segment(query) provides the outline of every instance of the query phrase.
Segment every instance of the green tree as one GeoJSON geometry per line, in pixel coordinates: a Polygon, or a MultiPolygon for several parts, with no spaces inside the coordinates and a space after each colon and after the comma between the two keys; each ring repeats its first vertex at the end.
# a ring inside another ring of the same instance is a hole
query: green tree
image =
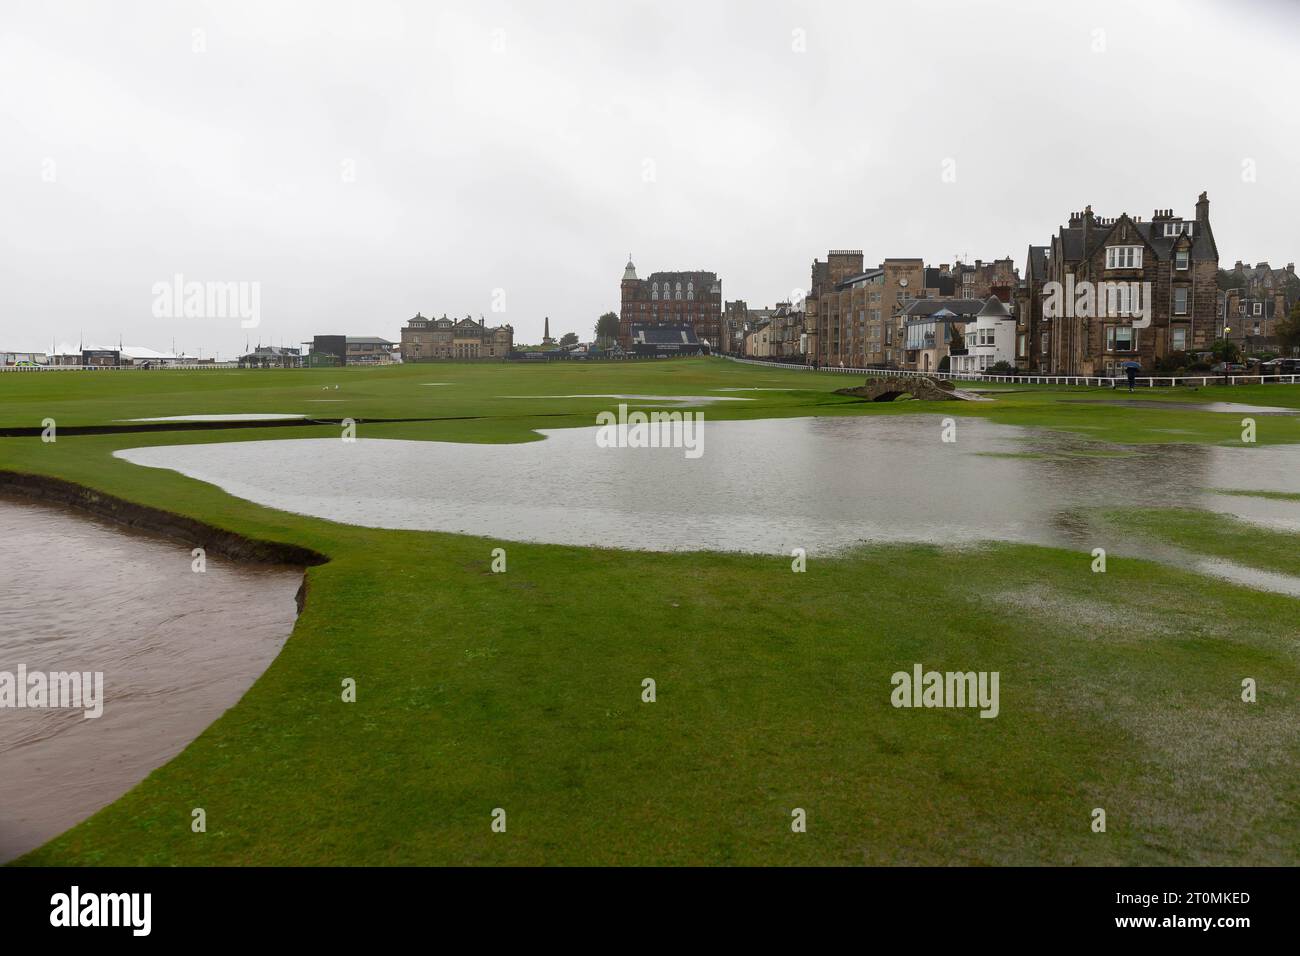
{"type": "Polygon", "coordinates": [[[579,340],[576,332],[568,332],[561,337],[558,344],[562,347],[573,345],[577,345],[579,340]]]}
{"type": "Polygon", "coordinates": [[[1211,347],[1211,352],[1215,359],[1220,362],[1233,363],[1239,362],[1240,356],[1240,350],[1236,343],[1223,339],[1216,339],[1211,347]]]}
{"type": "Polygon", "coordinates": [[[1219,269],[1216,276],[1217,286],[1220,291],[1235,289],[1241,290],[1246,288],[1247,282],[1244,275],[1237,274],[1234,270],[1219,269]]]}
{"type": "Polygon", "coordinates": [[[1275,332],[1283,354],[1292,355],[1300,345],[1300,302],[1297,302],[1287,317],[1275,323],[1275,332]]]}
{"type": "Polygon", "coordinates": [[[618,315],[611,311],[600,316],[595,328],[595,334],[598,342],[606,346],[612,341],[617,339],[619,322],[618,315]]]}

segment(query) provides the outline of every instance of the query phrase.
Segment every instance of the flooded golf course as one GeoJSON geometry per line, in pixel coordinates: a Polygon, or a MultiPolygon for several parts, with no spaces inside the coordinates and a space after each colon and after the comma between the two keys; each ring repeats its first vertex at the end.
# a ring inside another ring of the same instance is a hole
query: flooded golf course
{"type": "Polygon", "coordinates": [[[372,439],[277,440],[161,446],[123,450],[116,455],[142,466],[172,469],[264,506],[340,522],[390,529],[445,531],[510,540],[662,551],[705,550],[830,553],[868,542],[972,543],[989,539],[1075,547],[1085,540],[1072,514],[1092,508],[1197,507],[1295,529],[1300,510],[1287,501],[1213,494],[1211,488],[1300,492],[1300,447],[1239,448],[1183,444],[1118,448],[971,418],[961,418],[947,442],[941,415],[706,421],[698,458],[678,448],[601,447],[598,428],[544,430],[544,440],[507,445],[372,439]]]}
{"type": "MultiPolygon", "coordinates": [[[[261,505],[328,520],[370,527],[464,533],[500,540],[661,551],[714,550],[777,554],[834,554],[864,543],[903,542],[967,545],[992,540],[1088,549],[1099,543],[1088,512],[1132,508],[1200,508],[1276,528],[1300,531],[1300,503],[1220,492],[1300,492],[1300,446],[1238,447],[1185,444],[1118,446],[965,417],[902,415],[703,422],[697,457],[680,447],[611,447],[598,428],[546,429],[536,441],[500,444],[399,440],[361,437],[177,444],[120,450],[114,455],[142,467],[174,470],[261,505]]],[[[103,715],[87,719],[81,709],[0,708],[0,862],[32,849],[116,799],[179,751],[239,699],[276,656],[293,627],[300,569],[232,564],[209,556],[204,573],[193,571],[190,548],[61,509],[0,498],[0,672],[102,672],[103,715]]],[[[1126,540],[1120,530],[1103,542],[1260,589],[1300,595],[1300,579],[1126,540]]]]}
{"type": "Polygon", "coordinates": [[[194,572],[190,547],[134,532],[55,507],[0,496],[0,674],[68,672],[102,673],[101,715],[87,718],[85,707],[0,707],[0,863],[34,848],[116,799],[176,754],[239,699],[276,656],[293,627],[302,570],[273,566],[243,566],[208,556],[203,573],[194,572]]]}

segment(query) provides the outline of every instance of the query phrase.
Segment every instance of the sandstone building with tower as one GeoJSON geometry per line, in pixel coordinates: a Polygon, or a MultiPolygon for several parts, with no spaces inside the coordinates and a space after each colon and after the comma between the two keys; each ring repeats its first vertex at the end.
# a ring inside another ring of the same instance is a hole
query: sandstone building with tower
{"type": "Polygon", "coordinates": [[[722,288],[716,273],[707,271],[687,271],[653,272],[645,279],[640,279],[630,256],[621,283],[621,302],[619,316],[619,344],[625,349],[631,349],[634,326],[690,326],[697,339],[711,349],[725,350],[722,333],[722,288]]]}

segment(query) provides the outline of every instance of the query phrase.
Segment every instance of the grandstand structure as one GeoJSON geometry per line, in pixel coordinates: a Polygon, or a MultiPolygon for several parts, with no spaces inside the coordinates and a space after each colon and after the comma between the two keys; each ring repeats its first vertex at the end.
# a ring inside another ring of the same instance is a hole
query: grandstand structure
{"type": "Polygon", "coordinates": [[[685,324],[641,323],[631,323],[628,351],[639,357],[682,356],[709,354],[709,345],[699,339],[693,326],[685,324]]]}

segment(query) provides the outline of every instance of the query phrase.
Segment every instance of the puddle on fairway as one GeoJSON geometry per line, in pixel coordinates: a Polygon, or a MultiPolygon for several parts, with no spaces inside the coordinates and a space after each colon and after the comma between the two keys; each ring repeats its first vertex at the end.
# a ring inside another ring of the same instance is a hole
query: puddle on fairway
{"type": "MultiPolygon", "coordinates": [[[[301,569],[240,565],[208,556],[205,573],[194,573],[190,547],[130,532],[68,511],[0,497],[0,670],[15,675],[21,663],[31,673],[70,670],[103,672],[103,713],[99,718],[85,719],[82,710],[0,708],[0,863],[40,845],[122,795],[181,750],[244,694],[279,652],[294,624],[301,569]]],[[[188,809],[181,809],[178,826],[187,826],[188,809]]]]}
{"type": "Polygon", "coordinates": [[[1300,409],[1283,407],[1253,405],[1221,401],[1200,403],[1192,402],[1128,399],[1107,400],[1103,399],[1063,399],[1061,403],[1074,404],[1094,404],[1127,407],[1187,410],[1220,413],[1272,414],[1285,414],[1300,415],[1300,409]]]}
{"type": "Polygon", "coordinates": [[[300,414],[256,413],[246,414],[204,414],[124,419],[115,420],[119,422],[148,423],[169,422],[229,422],[252,421],[272,421],[302,419],[308,417],[300,414]]]}
{"type": "Polygon", "coordinates": [[[1131,450],[1000,425],[973,417],[959,421],[957,443],[941,442],[942,420],[937,414],[896,416],[705,422],[702,457],[687,460],[682,449],[599,448],[596,428],[543,430],[547,440],[515,444],[467,444],[431,441],[302,439],[134,448],[114,453],[137,464],[178,471],[265,506],[357,525],[464,533],[500,539],[651,550],[728,550],[789,554],[792,548],[824,553],[866,542],[925,542],[952,544],[1002,540],[1091,548],[1091,537],[1070,513],[1129,507],[1197,507],[1210,502],[1218,512],[1267,522],[1296,513],[1291,502],[1206,494],[1205,488],[1300,491],[1300,445],[1243,449],[1190,445],[1150,446],[1140,455],[1116,459],[1063,453],[1131,450]]]}
{"type": "Polygon", "coordinates": [[[501,395],[496,397],[503,398],[546,399],[584,399],[599,398],[641,402],[653,402],[673,404],[703,404],[732,401],[752,401],[752,399],[737,397],[685,395],[673,396],[634,394],[571,394],[567,395],[501,395]]]}
{"type": "Polygon", "coordinates": [[[1258,590],[1263,590],[1300,597],[1300,578],[1281,573],[1264,570],[1243,565],[1223,559],[1211,558],[1197,558],[1191,565],[1201,573],[1258,590]]]}

